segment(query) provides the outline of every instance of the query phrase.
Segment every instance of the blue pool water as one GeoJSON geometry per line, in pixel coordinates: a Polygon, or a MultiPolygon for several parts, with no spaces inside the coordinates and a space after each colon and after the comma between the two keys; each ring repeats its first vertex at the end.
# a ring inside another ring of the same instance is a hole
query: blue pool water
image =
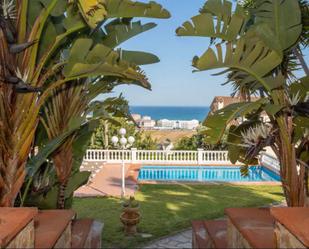
{"type": "Polygon", "coordinates": [[[248,176],[242,176],[240,171],[240,167],[232,166],[202,166],[198,167],[188,166],[143,166],[140,170],[138,180],[143,181],[196,181],[205,182],[209,181],[230,182],[252,182],[275,181],[280,181],[280,176],[268,169],[264,167],[260,166],[253,166],[249,168],[249,172],[248,176]]]}

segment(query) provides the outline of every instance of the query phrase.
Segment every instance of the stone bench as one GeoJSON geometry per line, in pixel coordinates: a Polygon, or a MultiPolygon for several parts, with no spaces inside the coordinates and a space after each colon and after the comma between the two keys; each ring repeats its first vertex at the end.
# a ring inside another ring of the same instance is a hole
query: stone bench
{"type": "Polygon", "coordinates": [[[72,222],[72,248],[100,248],[102,247],[101,242],[101,235],[103,227],[103,224],[97,221],[90,219],[77,219],[72,222]]]}

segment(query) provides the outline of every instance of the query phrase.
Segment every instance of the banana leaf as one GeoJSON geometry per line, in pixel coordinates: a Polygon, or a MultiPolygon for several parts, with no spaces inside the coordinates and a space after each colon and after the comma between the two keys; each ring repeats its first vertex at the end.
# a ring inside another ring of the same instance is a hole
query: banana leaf
{"type": "Polygon", "coordinates": [[[129,39],[149,30],[152,29],[157,26],[155,23],[149,23],[143,24],[139,21],[126,23],[118,19],[116,19],[116,20],[109,23],[104,26],[105,33],[102,33],[98,39],[105,45],[111,48],[114,48],[118,46],[129,39]]]}
{"type": "Polygon", "coordinates": [[[249,19],[248,14],[240,5],[236,5],[236,10],[232,14],[232,2],[226,1],[208,0],[205,5],[201,11],[200,10],[201,14],[192,17],[190,21],[186,21],[183,25],[176,30],[176,34],[179,36],[199,36],[204,37],[219,38],[225,41],[234,41],[239,35],[243,34],[244,28],[248,19],[249,19]]]}
{"type": "Polygon", "coordinates": [[[224,108],[219,110],[213,114],[209,115],[206,119],[203,124],[207,129],[203,132],[206,136],[206,141],[212,144],[215,144],[219,143],[227,128],[230,123],[234,120],[238,118],[245,117],[246,115],[258,110],[265,104],[269,101],[266,99],[261,99],[255,102],[244,102],[231,104],[224,108]]]}
{"type": "Polygon", "coordinates": [[[266,0],[257,0],[255,3],[257,7],[255,8],[254,14],[256,17],[256,23],[263,23],[270,27],[274,33],[278,42],[279,42],[281,50],[285,50],[293,46],[298,40],[302,32],[301,11],[297,0],[274,0],[270,1],[266,0]]]}

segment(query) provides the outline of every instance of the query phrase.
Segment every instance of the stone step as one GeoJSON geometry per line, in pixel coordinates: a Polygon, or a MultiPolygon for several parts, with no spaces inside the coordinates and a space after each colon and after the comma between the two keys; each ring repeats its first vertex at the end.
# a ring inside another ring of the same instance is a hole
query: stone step
{"type": "Polygon", "coordinates": [[[205,221],[204,223],[207,231],[210,237],[213,242],[214,246],[214,248],[227,248],[227,221],[225,220],[211,220],[209,221],[205,221]]]}
{"type": "Polygon", "coordinates": [[[103,226],[103,224],[97,221],[90,219],[77,219],[72,222],[72,248],[100,248],[102,247],[101,242],[101,237],[103,226]]]}
{"type": "Polygon", "coordinates": [[[227,224],[226,220],[210,220],[208,221],[192,221],[192,247],[195,248],[227,248],[227,224]]]}
{"type": "Polygon", "coordinates": [[[35,243],[34,241],[35,248],[71,248],[71,223],[75,216],[75,212],[71,210],[47,210],[45,211],[39,211],[38,215],[34,218],[35,234],[35,243]]]}
{"type": "Polygon", "coordinates": [[[0,248],[34,248],[34,218],[38,212],[37,208],[10,208],[2,207],[0,210],[0,248]]]}
{"type": "Polygon", "coordinates": [[[275,219],[271,214],[269,208],[229,208],[225,210],[225,212],[228,218],[228,234],[227,238],[228,242],[227,247],[230,248],[277,248],[274,229],[275,227],[275,219]]]}
{"type": "Polygon", "coordinates": [[[271,208],[271,213],[276,220],[275,230],[277,242],[279,248],[309,248],[309,207],[295,207],[291,208],[287,207],[281,207],[277,208],[271,208]]]}

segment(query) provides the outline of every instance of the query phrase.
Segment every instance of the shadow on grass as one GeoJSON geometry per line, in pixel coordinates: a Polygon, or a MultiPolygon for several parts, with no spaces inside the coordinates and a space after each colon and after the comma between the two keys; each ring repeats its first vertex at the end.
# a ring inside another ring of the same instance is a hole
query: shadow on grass
{"type": "Polygon", "coordinates": [[[250,207],[263,206],[275,202],[282,201],[283,198],[280,186],[241,186],[221,184],[222,185],[195,185],[177,184],[175,185],[141,185],[135,197],[141,204],[141,208],[142,220],[138,227],[140,233],[151,234],[152,238],[144,238],[140,235],[133,237],[126,237],[123,235],[122,228],[119,218],[121,211],[121,200],[114,198],[92,198],[74,199],[74,208],[77,212],[79,217],[88,217],[103,221],[105,225],[103,233],[103,247],[108,248],[128,248],[139,247],[143,244],[155,239],[181,230],[190,227],[190,221],[198,219],[212,219],[224,216],[224,209],[228,207],[250,207]]]}

